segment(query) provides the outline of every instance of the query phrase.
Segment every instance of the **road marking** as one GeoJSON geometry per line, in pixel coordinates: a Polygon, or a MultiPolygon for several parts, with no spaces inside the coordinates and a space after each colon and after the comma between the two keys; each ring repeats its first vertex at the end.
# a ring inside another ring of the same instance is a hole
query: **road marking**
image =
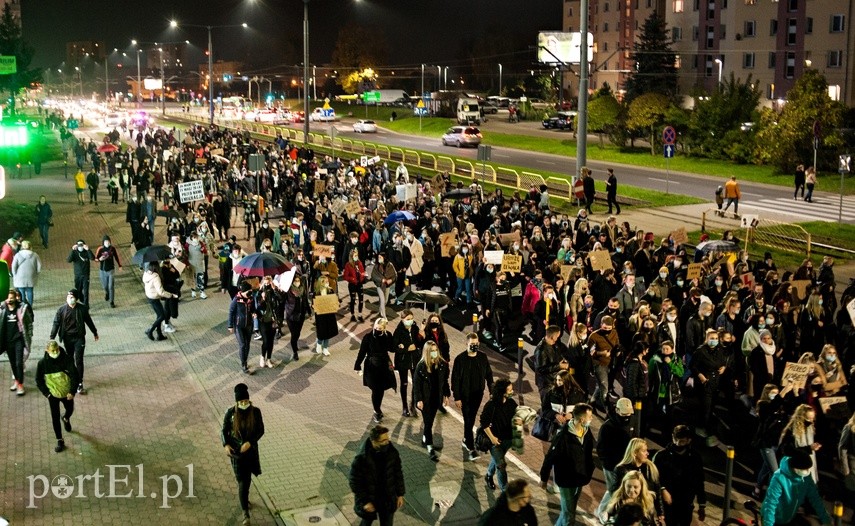
{"type": "Polygon", "coordinates": [[[747,196],[752,196],[761,198],[765,197],[761,194],[746,192],[741,192],[742,195],[747,196]]]}
{"type": "Polygon", "coordinates": [[[557,164],[557,163],[549,161],[539,160],[538,158],[537,162],[542,164],[553,165],[553,166],[557,164]]]}
{"type": "Polygon", "coordinates": [[[669,181],[665,179],[662,179],[650,177],[649,179],[652,181],[662,182],[662,183],[678,185],[682,183],[674,181],[673,180],[669,181]]]}
{"type": "Polygon", "coordinates": [[[495,154],[495,153],[491,156],[498,158],[510,158],[510,156],[509,155],[499,154],[495,154]]]}

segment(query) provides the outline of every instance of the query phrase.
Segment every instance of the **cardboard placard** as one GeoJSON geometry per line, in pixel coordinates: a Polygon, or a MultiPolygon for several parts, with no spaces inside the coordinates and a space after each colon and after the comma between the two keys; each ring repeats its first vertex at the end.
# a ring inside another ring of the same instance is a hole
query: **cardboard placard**
{"type": "Polygon", "coordinates": [[[326,168],[319,168],[316,172],[320,175],[324,175],[324,176],[328,175],[328,169],[326,168]]]}
{"type": "Polygon", "coordinates": [[[614,268],[613,267],[609,252],[605,250],[597,250],[589,253],[588,258],[592,268],[595,271],[602,271],[614,268]]]}
{"type": "Polygon", "coordinates": [[[488,250],[484,251],[484,255],[485,263],[488,264],[500,265],[503,261],[504,251],[500,250],[488,250]]]}
{"type": "Polygon", "coordinates": [[[855,324],[855,299],[854,299],[848,303],[846,307],[851,321],[854,326],[855,324]]]}
{"type": "Polygon", "coordinates": [[[441,257],[451,257],[451,250],[456,244],[456,238],[455,233],[451,232],[447,233],[440,234],[439,240],[441,249],[441,257]]]}
{"type": "Polygon", "coordinates": [[[178,184],[179,200],[181,203],[185,203],[198,200],[201,200],[205,198],[204,186],[202,180],[195,180],[178,184]]]}
{"type": "Polygon", "coordinates": [[[326,181],[321,179],[316,179],[314,183],[314,192],[316,195],[320,194],[325,193],[326,189],[326,181]]]}
{"type": "Polygon", "coordinates": [[[519,273],[521,270],[522,260],[523,260],[522,256],[515,255],[509,254],[504,254],[502,260],[502,270],[506,272],[519,273]]]}
{"type": "Polygon", "coordinates": [[[686,276],[688,280],[699,279],[701,278],[702,271],[702,267],[703,267],[702,263],[692,263],[688,265],[687,272],[686,276]]]}
{"type": "Polygon", "coordinates": [[[314,257],[317,258],[323,257],[330,258],[334,258],[334,246],[318,244],[314,246],[313,253],[314,257]]]}
{"type": "Polygon", "coordinates": [[[830,397],[818,398],[823,413],[828,414],[830,408],[835,405],[840,404],[847,404],[847,399],[843,396],[834,396],[830,397]]]}
{"type": "Polygon", "coordinates": [[[337,199],[331,204],[330,208],[335,216],[340,216],[345,210],[347,204],[341,199],[337,199]]]}
{"type": "Polygon", "coordinates": [[[313,305],[315,313],[319,315],[326,314],[332,314],[337,313],[340,307],[338,295],[331,292],[331,294],[321,295],[316,295],[314,299],[313,305]]]}
{"type": "Polygon", "coordinates": [[[747,273],[740,275],[740,278],[745,287],[752,290],[755,282],[755,278],[753,273],[747,273]]]}
{"type": "Polygon", "coordinates": [[[807,296],[807,288],[812,285],[810,280],[795,280],[790,282],[793,288],[793,292],[796,297],[798,301],[804,301],[807,296]]]}
{"type": "Polygon", "coordinates": [[[170,261],[171,265],[177,270],[179,274],[183,273],[183,272],[186,267],[186,265],[176,258],[171,258],[170,261]]]}
{"type": "Polygon", "coordinates": [[[202,158],[198,158],[195,160],[195,164],[198,165],[206,165],[208,161],[208,159],[203,157],[202,158]]]}
{"type": "Polygon", "coordinates": [[[417,184],[406,184],[404,185],[396,185],[396,197],[399,202],[414,200],[417,198],[417,184]]]}
{"type": "Polygon", "coordinates": [[[215,148],[210,151],[211,155],[216,155],[223,156],[224,154],[224,150],[221,148],[215,148]]]}
{"type": "Polygon", "coordinates": [[[571,275],[574,268],[575,268],[574,265],[561,265],[561,269],[560,272],[561,276],[565,282],[565,283],[569,281],[571,275]]]}
{"type": "Polygon", "coordinates": [[[519,230],[513,231],[515,232],[499,234],[498,239],[500,245],[507,248],[512,246],[514,242],[517,242],[521,240],[521,238],[519,230]]]}
{"type": "Polygon", "coordinates": [[[360,212],[362,208],[358,201],[354,200],[350,200],[346,205],[345,210],[349,217],[351,215],[355,216],[360,212]]]}
{"type": "Polygon", "coordinates": [[[676,245],[680,245],[688,243],[689,241],[688,235],[686,229],[682,227],[678,229],[671,232],[671,236],[673,240],[676,245]]]}
{"type": "Polygon", "coordinates": [[[800,364],[792,362],[787,362],[785,368],[782,378],[782,385],[786,385],[788,383],[792,383],[794,388],[804,389],[806,384],[807,378],[809,374],[814,368],[814,364],[800,364]]]}
{"type": "Polygon", "coordinates": [[[430,187],[433,192],[444,192],[445,188],[444,179],[441,173],[435,176],[430,182],[430,187]]]}

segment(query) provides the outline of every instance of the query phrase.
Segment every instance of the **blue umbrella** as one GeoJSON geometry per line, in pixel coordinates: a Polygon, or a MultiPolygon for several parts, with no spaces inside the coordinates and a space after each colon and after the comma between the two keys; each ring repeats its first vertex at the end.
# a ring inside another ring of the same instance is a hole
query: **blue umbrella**
{"type": "Polygon", "coordinates": [[[393,212],[387,216],[384,222],[387,225],[392,224],[399,221],[407,221],[415,219],[415,215],[410,212],[406,211],[399,210],[393,212]]]}

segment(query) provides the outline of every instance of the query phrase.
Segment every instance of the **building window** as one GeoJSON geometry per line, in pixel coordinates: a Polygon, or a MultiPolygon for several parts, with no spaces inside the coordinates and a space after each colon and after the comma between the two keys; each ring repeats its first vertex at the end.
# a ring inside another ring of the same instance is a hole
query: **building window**
{"type": "Polygon", "coordinates": [[[790,79],[794,78],[795,72],[795,52],[787,52],[786,55],[785,78],[790,79]]]}
{"type": "Polygon", "coordinates": [[[647,8],[651,8],[652,6],[652,0],[647,0],[647,8]]]}
{"type": "Polygon", "coordinates": [[[710,78],[713,74],[713,60],[711,56],[707,56],[705,60],[705,76],[710,78]]]}
{"type": "Polygon", "coordinates": [[[772,51],[774,52],[769,52],[768,61],[768,65],[769,69],[775,69],[776,67],[776,52],[772,51]]]}
{"type": "Polygon", "coordinates": [[[722,9],[727,9],[728,5],[728,0],[722,0],[722,9]]]}
{"type": "Polygon", "coordinates": [[[693,26],[692,31],[692,41],[697,41],[699,37],[699,30],[698,26],[693,26]]]}
{"type": "Polygon", "coordinates": [[[828,91],[829,97],[834,101],[839,101],[841,96],[841,89],[840,85],[828,85],[828,91]]]}
{"type": "Polygon", "coordinates": [[[788,11],[793,12],[799,11],[798,10],[798,0],[788,0],[788,11]]]}
{"type": "Polygon", "coordinates": [[[676,13],[682,13],[684,10],[684,0],[673,0],[673,12],[676,13]]]}
{"type": "Polygon", "coordinates": [[[608,61],[604,61],[606,62],[603,62],[602,70],[606,71],[609,70],[609,65],[608,61]]]}
{"type": "Polygon", "coordinates": [[[604,8],[604,12],[609,12],[610,8],[610,6],[609,2],[605,2],[603,8],[604,8]]]}
{"type": "Polygon", "coordinates": [[[766,98],[770,100],[774,99],[775,95],[775,88],[774,84],[770,84],[767,86],[766,93],[766,98]]]}
{"type": "Polygon", "coordinates": [[[776,19],[772,19],[771,21],[770,19],[770,36],[774,36],[777,34],[778,26],[778,22],[776,19]]]}
{"type": "Polygon", "coordinates": [[[706,49],[710,49],[714,47],[715,33],[714,29],[711,25],[707,28],[706,43],[706,49]]]}
{"type": "Polygon", "coordinates": [[[827,68],[838,68],[842,67],[842,50],[833,50],[828,52],[827,61],[827,68]]]}
{"type": "Polygon", "coordinates": [[[675,62],[674,64],[676,69],[680,69],[682,65],[681,55],[676,55],[675,58],[675,62]]]}
{"type": "Polygon", "coordinates": [[[756,23],[753,19],[749,21],[745,21],[744,26],[744,35],[746,38],[751,37],[756,37],[756,23]]]}
{"type": "Polygon", "coordinates": [[[569,17],[573,17],[574,15],[573,6],[569,7],[568,14],[569,17]]]}
{"type": "Polygon", "coordinates": [[[722,24],[720,27],[720,36],[721,40],[725,40],[726,38],[726,25],[722,24]]]}
{"type": "Polygon", "coordinates": [[[788,19],[787,41],[787,45],[791,46],[796,44],[797,36],[797,19],[788,19]]]}
{"type": "Polygon", "coordinates": [[[755,53],[751,52],[752,53],[743,53],[743,69],[753,69],[755,65],[755,53]]]}
{"type": "Polygon", "coordinates": [[[693,5],[693,9],[694,11],[698,11],[699,9],[699,0],[694,0],[693,5]]]}
{"type": "Polygon", "coordinates": [[[756,0],[745,0],[745,5],[756,5],[756,0]]]}
{"type": "Polygon", "coordinates": [[[603,31],[604,33],[609,31],[609,26],[608,22],[604,22],[603,29],[603,31]]]}
{"type": "Polygon", "coordinates": [[[603,52],[608,52],[608,44],[607,42],[603,42],[603,52]]]}
{"type": "Polygon", "coordinates": [[[680,27],[672,27],[672,40],[673,42],[677,42],[682,41],[682,28],[680,27]]]}
{"type": "Polygon", "coordinates": [[[845,29],[845,15],[841,14],[836,14],[831,16],[830,32],[843,32],[845,29]]]}
{"type": "Polygon", "coordinates": [[[813,30],[813,18],[811,17],[807,17],[806,19],[805,34],[812,34],[813,30]]]}

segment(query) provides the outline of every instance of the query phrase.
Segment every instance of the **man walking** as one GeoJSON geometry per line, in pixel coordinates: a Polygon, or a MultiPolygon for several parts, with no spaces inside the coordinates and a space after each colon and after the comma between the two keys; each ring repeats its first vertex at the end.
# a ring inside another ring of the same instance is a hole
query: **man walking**
{"type": "Polygon", "coordinates": [[[74,271],[74,287],[80,294],[79,298],[84,304],[89,305],[90,265],[90,261],[95,260],[95,256],[82,239],[79,239],[76,244],[71,247],[71,251],[67,258],[67,263],[72,263],[74,271]]]}
{"type": "Polygon", "coordinates": [[[44,248],[48,248],[49,236],[49,228],[52,222],[52,210],[50,204],[47,203],[45,195],[41,195],[39,198],[39,202],[36,206],[37,221],[40,235],[42,242],[44,248]]]}
{"type": "Polygon", "coordinates": [[[621,214],[621,208],[616,198],[617,192],[617,180],[613,169],[610,168],[607,170],[609,175],[606,184],[607,193],[608,213],[612,215],[612,210],[613,204],[616,209],[616,215],[621,214]]]}
{"type": "Polygon", "coordinates": [[[56,313],[50,335],[52,341],[58,336],[67,351],[73,356],[78,376],[79,385],[77,387],[77,393],[86,395],[86,390],[83,383],[84,375],[84,361],[86,326],[92,332],[95,342],[99,341],[98,332],[90,315],[88,306],[80,301],[80,292],[76,289],[70,289],[66,298],[66,304],[59,308],[56,313]]]}
{"type": "Polygon", "coordinates": [[[516,479],[509,482],[507,488],[496,501],[495,505],[482,514],[478,522],[478,526],[515,526],[520,525],[537,526],[538,522],[534,509],[531,505],[531,492],[527,481],[523,479],[516,479]]]}
{"type": "Polygon", "coordinates": [[[670,526],[691,526],[693,520],[694,500],[698,502],[698,519],[702,524],[706,517],[706,495],[704,487],[704,468],[701,457],[690,445],[694,434],[686,425],[677,425],[672,432],[672,443],[653,457],[653,461],[659,472],[666,524],[670,526]]]}
{"type": "Polygon", "coordinates": [[[463,412],[464,430],[463,448],[468,451],[468,460],[473,461],[480,457],[474,445],[473,429],[484,391],[485,383],[489,393],[492,389],[493,383],[493,376],[487,355],[479,350],[480,346],[478,335],[473,332],[468,335],[466,352],[458,354],[453,361],[451,386],[457,408],[463,412]]]}
{"type": "Polygon", "coordinates": [[[100,180],[98,174],[94,168],[86,177],[86,183],[88,187],[89,191],[90,204],[92,204],[94,199],[94,204],[98,207],[97,195],[97,191],[99,186],[100,180]]]}
{"type": "Polygon", "coordinates": [[[99,262],[100,267],[99,272],[100,281],[105,292],[105,301],[109,301],[111,308],[115,308],[114,297],[114,277],[115,267],[122,268],[116,248],[112,246],[111,239],[107,234],[103,238],[102,245],[98,249],[95,255],[95,259],[99,262]]]}
{"type": "Polygon", "coordinates": [[[354,511],[362,519],[359,526],[369,526],[378,518],[381,526],[392,526],[395,512],[404,505],[405,484],[400,455],[391,442],[388,428],[378,424],[370,432],[368,438],[364,441],[353,460],[349,474],[349,485],[355,496],[354,511]]]}
{"type": "Polygon", "coordinates": [[[545,490],[552,468],[555,470],[555,483],[559,489],[561,512],[555,524],[557,526],[572,526],[576,524],[576,508],[583,489],[590,481],[594,472],[593,453],[594,442],[589,427],[593,419],[592,407],[586,404],[577,404],[572,411],[572,417],[558,433],[553,440],[544,460],[540,471],[541,487],[545,490]]]}
{"type": "Polygon", "coordinates": [[[603,424],[600,428],[596,446],[597,452],[601,461],[606,485],[606,490],[596,511],[596,517],[605,525],[607,517],[605,511],[611,497],[611,492],[607,489],[617,486],[620,481],[616,480],[615,468],[622,460],[633,434],[633,429],[631,425],[631,420],[634,413],[632,402],[627,398],[621,398],[616,403],[615,410],[603,424]]]}
{"type": "Polygon", "coordinates": [[[728,200],[722,212],[722,216],[729,208],[731,204],[734,204],[734,213],[735,217],[738,217],[738,208],[739,200],[741,197],[741,192],[735,176],[731,176],[730,180],[725,183],[724,197],[728,200]]]}
{"type": "Polygon", "coordinates": [[[241,283],[239,290],[232,300],[229,308],[228,321],[228,328],[229,332],[235,334],[239,347],[239,356],[242,369],[245,374],[249,375],[253,373],[249,368],[247,363],[253,328],[253,320],[254,310],[253,301],[251,295],[251,285],[245,281],[241,283]]]}
{"type": "Polygon", "coordinates": [[[596,192],[595,187],[595,182],[589,169],[583,167],[581,173],[582,173],[583,189],[585,197],[585,208],[588,214],[592,214],[591,207],[594,201],[596,192]]]}

